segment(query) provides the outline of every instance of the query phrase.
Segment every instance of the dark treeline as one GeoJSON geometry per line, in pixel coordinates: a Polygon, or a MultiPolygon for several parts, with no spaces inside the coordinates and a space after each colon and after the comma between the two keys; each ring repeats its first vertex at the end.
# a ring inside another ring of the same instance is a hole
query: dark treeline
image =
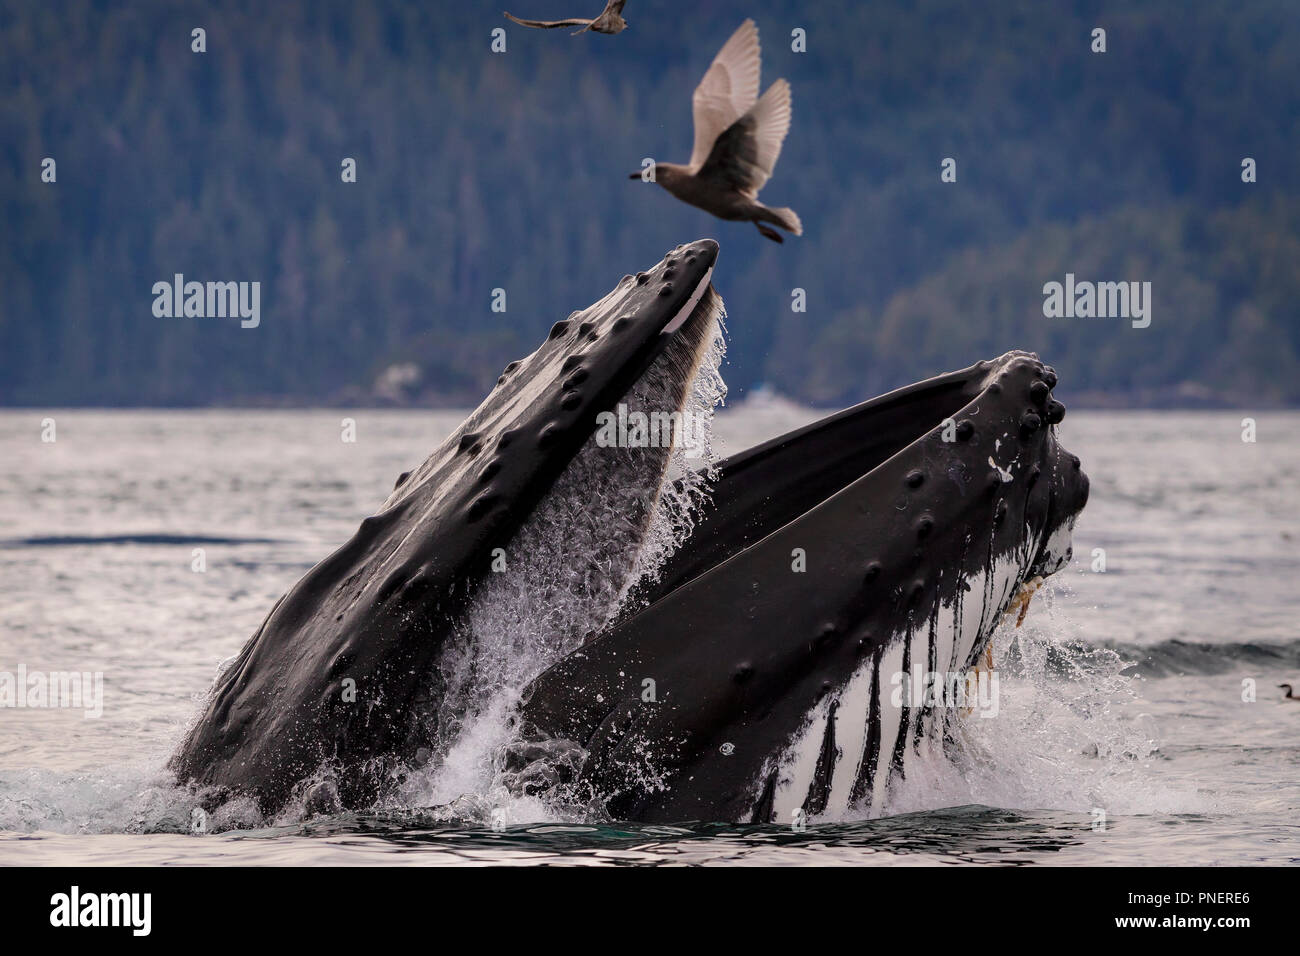
{"type": "MultiPolygon", "coordinates": [[[[764,382],[809,402],[842,403],[1016,347],[1038,349],[1061,370],[1065,393],[1139,404],[1300,402],[1300,193],[1300,21],[1293,1],[1118,4],[912,0],[885,3],[629,0],[627,32],[615,37],[524,30],[503,20],[500,2],[43,2],[0,5],[0,403],[54,405],[378,401],[374,382],[395,362],[419,368],[401,395],[422,402],[477,402],[508,361],[533,348],[548,326],[680,243],[709,234],[723,244],[715,282],[728,304],[733,389],[764,382]],[[764,87],[781,75],[793,84],[794,124],[764,201],[798,209],[807,233],[776,247],[746,224],[720,223],[627,176],[647,157],[685,162],[691,147],[690,93],[719,46],[746,15],[757,19],[764,45],[764,87]],[[1120,319],[1045,319],[1042,286],[1069,273],[1081,279],[1152,282],[1152,325],[1141,330],[1120,319]],[[261,281],[261,326],[242,330],[237,319],[155,318],[152,287],[179,272],[196,281],[261,281]],[[940,182],[942,158],[957,159],[957,183],[940,182]],[[1258,183],[1241,182],[1242,157],[1257,161],[1258,183]],[[1107,53],[1090,52],[1092,28],[1105,28],[1107,53]],[[491,30],[506,29],[507,53],[491,53],[491,30]],[[356,158],[357,183],[341,182],[342,159],[356,158]],[[41,182],[43,158],[57,161],[57,182],[41,182]],[[191,52],[193,28],[205,29],[207,53],[191,52]],[[506,289],[507,312],[492,312],[492,289],[506,289]],[[806,30],[807,53],[791,51],[793,29],[806,30]],[[805,289],[807,312],[791,311],[794,288],[805,289]]],[[[600,0],[510,0],[523,16],[594,15],[600,0]]]]}

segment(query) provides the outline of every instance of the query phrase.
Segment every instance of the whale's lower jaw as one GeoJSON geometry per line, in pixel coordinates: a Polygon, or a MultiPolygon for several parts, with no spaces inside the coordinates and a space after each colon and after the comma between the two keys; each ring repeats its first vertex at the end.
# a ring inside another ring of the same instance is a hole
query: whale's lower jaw
{"type": "Polygon", "coordinates": [[[1057,569],[1069,556],[1069,527],[1087,499],[1088,483],[1076,458],[1060,448],[1054,432],[1064,408],[1050,396],[1057,377],[1032,354],[1013,354],[914,385],[802,428],[719,464],[711,498],[692,537],[667,563],[658,582],[635,595],[623,619],[533,681],[523,696],[522,723],[533,739],[568,739],[587,753],[574,787],[577,798],[600,798],[615,817],[656,822],[698,819],[765,822],[794,814],[873,812],[881,808],[890,783],[959,716],[960,708],[892,701],[897,675],[964,674],[977,665],[998,622],[1023,583],[1057,569]]]}
{"type": "Polygon", "coordinates": [[[980,667],[995,629],[1026,587],[1027,566],[1014,555],[995,562],[990,573],[963,578],[951,603],[940,603],[930,619],[883,642],[839,690],[831,693],[809,711],[793,741],[762,769],[752,785],[753,807],[750,822],[788,822],[804,816],[837,819],[877,816],[884,812],[891,785],[901,781],[916,762],[943,754],[965,720],[997,715],[997,678],[980,667]]]}

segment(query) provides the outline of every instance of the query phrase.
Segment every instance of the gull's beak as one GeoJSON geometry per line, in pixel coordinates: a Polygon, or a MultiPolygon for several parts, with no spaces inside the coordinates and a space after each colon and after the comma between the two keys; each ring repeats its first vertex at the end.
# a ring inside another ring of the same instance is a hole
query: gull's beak
{"type": "Polygon", "coordinates": [[[641,178],[642,174],[640,172],[636,172],[629,175],[629,179],[633,180],[637,180],[641,178]]]}

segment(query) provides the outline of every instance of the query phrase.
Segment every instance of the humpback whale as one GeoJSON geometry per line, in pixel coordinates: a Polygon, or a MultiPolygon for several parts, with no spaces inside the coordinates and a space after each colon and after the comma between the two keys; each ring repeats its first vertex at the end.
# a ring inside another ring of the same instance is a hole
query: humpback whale
{"type": "Polygon", "coordinates": [[[268,814],[329,787],[328,806],[371,807],[415,770],[445,758],[469,722],[465,680],[519,688],[508,700],[508,737],[494,752],[501,785],[603,808],[624,820],[756,820],[880,808],[889,786],[925,748],[942,747],[956,730],[961,710],[890,696],[897,674],[963,672],[979,664],[1002,613],[1070,558],[1070,532],[1088,494],[1087,477],[1055,438],[1065,407],[1051,396],[1057,374],[1032,354],[1016,352],[891,392],[709,466],[673,476],[669,447],[603,448],[594,440],[599,416],[621,404],[681,411],[720,332],[721,300],[710,284],[719,246],[708,238],[676,248],[650,270],[625,277],[599,302],[558,322],[536,352],[508,365],[489,397],[419,467],[403,475],[379,511],[287,593],[214,686],[201,713],[169,763],[177,777],[211,796],[248,795],[268,814]],[[547,649],[531,672],[516,665],[523,647],[508,644],[493,658],[477,650],[464,622],[484,610],[484,597],[513,586],[515,639],[547,649]],[[544,590],[499,572],[496,562],[527,561],[537,530],[559,516],[564,557],[533,557],[549,566],[544,590]],[[666,502],[687,503],[669,548],[647,564],[643,543],[654,533],[666,502]],[[573,596],[610,612],[581,634],[555,609],[573,596]],[[619,513],[594,531],[577,520],[599,500],[616,502],[619,513]]]}

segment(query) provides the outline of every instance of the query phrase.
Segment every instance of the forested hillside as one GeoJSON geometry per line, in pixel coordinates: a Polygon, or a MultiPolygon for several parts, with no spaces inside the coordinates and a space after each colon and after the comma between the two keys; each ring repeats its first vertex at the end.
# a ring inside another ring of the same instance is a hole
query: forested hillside
{"type": "MultiPolygon", "coordinates": [[[[1300,403],[1300,190],[1300,20],[1293,0],[1124,4],[942,0],[859,3],[628,0],[628,30],[616,37],[525,30],[506,22],[493,2],[62,2],[9,1],[0,16],[0,404],[107,405],[478,401],[506,363],[532,348],[550,325],[682,242],[713,235],[723,246],[714,281],[727,302],[732,340],[727,378],[737,392],[764,381],[802,400],[839,404],[1015,347],[1037,348],[1062,371],[1063,393],[1133,404],[1300,403]],[[764,44],[763,87],[782,75],[793,85],[793,128],[763,200],[799,210],[806,233],[777,247],[746,224],[719,222],[628,176],[647,157],[685,162],[691,150],[690,93],[721,44],[746,15],[756,18],[764,44]],[[1084,279],[1152,282],[1152,323],[1044,317],[1042,286],[1069,273],[1084,279]],[[261,324],[245,330],[233,319],[155,317],[152,286],[179,273],[196,281],[260,281],[261,324]],[[395,362],[416,366],[408,383],[375,391],[375,381],[395,362]],[[943,158],[956,159],[956,183],[940,181],[943,158]],[[1106,53],[1091,52],[1093,28],[1106,29],[1106,53]],[[1242,158],[1255,159],[1257,182],[1242,182],[1242,158]],[[191,51],[193,28],[206,30],[206,53],[191,51]],[[57,161],[57,181],[41,182],[44,158],[57,161]],[[356,159],[356,183],[340,178],[345,157],[356,159]],[[804,289],[807,311],[791,311],[792,289],[804,289]],[[491,52],[495,28],[505,28],[507,51],[491,52]],[[794,29],[806,31],[806,53],[790,49],[794,29]],[[496,288],[506,290],[506,312],[491,311],[496,288]]],[[[595,15],[600,0],[510,0],[521,16],[595,15]]]]}

